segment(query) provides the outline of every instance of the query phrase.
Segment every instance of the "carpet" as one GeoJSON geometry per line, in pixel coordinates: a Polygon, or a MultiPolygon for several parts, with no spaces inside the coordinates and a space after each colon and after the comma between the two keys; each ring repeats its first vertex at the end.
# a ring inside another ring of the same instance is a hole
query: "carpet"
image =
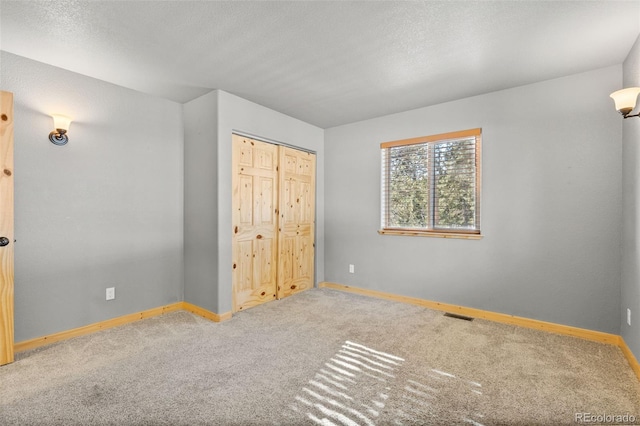
{"type": "Polygon", "coordinates": [[[183,310],[17,354],[16,362],[0,368],[0,425],[455,425],[544,425],[575,424],[576,415],[632,415],[640,422],[640,384],[618,347],[477,319],[469,321],[445,317],[442,312],[328,289],[315,289],[249,309],[222,323],[213,323],[183,310]]]}

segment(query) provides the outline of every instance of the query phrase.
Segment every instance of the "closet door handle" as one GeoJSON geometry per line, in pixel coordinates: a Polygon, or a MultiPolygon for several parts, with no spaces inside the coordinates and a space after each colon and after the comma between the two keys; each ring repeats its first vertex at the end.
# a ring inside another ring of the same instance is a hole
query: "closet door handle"
{"type": "Polygon", "coordinates": [[[0,237],[0,247],[5,246],[7,246],[10,242],[10,240],[8,238],[4,237],[0,237]]]}

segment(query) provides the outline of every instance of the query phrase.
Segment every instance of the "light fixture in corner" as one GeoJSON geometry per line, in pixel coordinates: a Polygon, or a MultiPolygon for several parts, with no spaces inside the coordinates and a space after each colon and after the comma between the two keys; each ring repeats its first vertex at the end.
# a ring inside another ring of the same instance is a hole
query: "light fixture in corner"
{"type": "Polygon", "coordinates": [[[49,136],[49,140],[54,144],[60,146],[64,145],[68,142],[68,138],[67,134],[70,124],[72,120],[68,117],[63,115],[52,115],[54,122],[54,131],[50,132],[49,136]]]}
{"type": "Polygon", "coordinates": [[[640,113],[631,115],[630,113],[632,112],[636,105],[637,98],[640,93],[640,87],[630,87],[611,93],[610,97],[614,100],[616,110],[625,118],[636,117],[640,117],[640,113]]]}

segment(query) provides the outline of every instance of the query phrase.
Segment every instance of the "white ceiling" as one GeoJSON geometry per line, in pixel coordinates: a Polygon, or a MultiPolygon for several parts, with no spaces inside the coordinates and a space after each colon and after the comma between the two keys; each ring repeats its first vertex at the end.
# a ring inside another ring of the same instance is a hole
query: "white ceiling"
{"type": "Polygon", "coordinates": [[[2,50],[147,93],[185,103],[213,89],[220,89],[324,128],[622,63],[640,32],[640,1],[361,1],[251,2],[229,1],[0,1],[0,46],[2,50]]]}

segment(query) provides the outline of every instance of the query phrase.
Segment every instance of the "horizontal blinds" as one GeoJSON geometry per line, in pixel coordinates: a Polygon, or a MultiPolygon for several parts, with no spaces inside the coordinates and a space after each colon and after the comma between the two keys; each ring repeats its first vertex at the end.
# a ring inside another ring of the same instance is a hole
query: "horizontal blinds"
{"type": "Polygon", "coordinates": [[[480,129],[473,130],[441,135],[444,139],[436,140],[431,137],[424,138],[428,142],[416,143],[421,138],[411,139],[409,144],[404,145],[394,142],[382,144],[381,228],[424,229],[429,230],[479,232],[480,226],[479,190],[480,174],[480,129]],[[462,136],[453,139],[451,135],[462,136]]]}
{"type": "Polygon", "coordinates": [[[380,213],[381,221],[380,228],[383,229],[389,227],[388,208],[388,199],[389,186],[388,167],[389,149],[381,149],[381,215],[380,213]]]}

